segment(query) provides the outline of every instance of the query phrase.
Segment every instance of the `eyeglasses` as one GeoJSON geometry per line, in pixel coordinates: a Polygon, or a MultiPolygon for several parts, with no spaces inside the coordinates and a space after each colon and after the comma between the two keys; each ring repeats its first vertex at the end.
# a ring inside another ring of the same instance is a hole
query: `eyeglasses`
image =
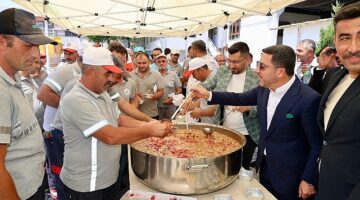
{"type": "Polygon", "coordinates": [[[232,61],[228,59],[227,62],[228,65],[238,65],[242,63],[247,57],[248,56],[244,57],[244,58],[240,60],[236,60],[232,61]]]}
{"type": "Polygon", "coordinates": [[[166,60],[158,60],[157,63],[166,63],[166,60]]]}
{"type": "Polygon", "coordinates": [[[256,67],[257,67],[261,70],[263,70],[268,67],[270,66],[268,66],[263,63],[259,61],[256,62],[256,67]]]}

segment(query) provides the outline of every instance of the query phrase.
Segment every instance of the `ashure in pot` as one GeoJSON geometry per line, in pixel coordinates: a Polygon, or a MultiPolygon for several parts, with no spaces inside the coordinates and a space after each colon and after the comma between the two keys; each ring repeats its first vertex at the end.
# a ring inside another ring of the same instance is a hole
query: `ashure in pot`
{"type": "MultiPolygon", "coordinates": [[[[202,158],[184,158],[166,157],[157,155],[153,155],[136,149],[131,145],[131,162],[134,173],[141,182],[153,189],[167,193],[178,194],[200,194],[212,192],[223,188],[232,183],[236,179],[241,167],[242,148],[246,141],[245,137],[234,130],[221,127],[217,127],[213,130],[217,132],[230,137],[239,142],[240,148],[237,150],[228,154],[218,156],[202,158]]],[[[193,129],[200,130],[204,127],[215,126],[211,124],[190,124],[188,129],[193,129]]],[[[176,124],[179,130],[185,129],[185,124],[176,124]]]]}

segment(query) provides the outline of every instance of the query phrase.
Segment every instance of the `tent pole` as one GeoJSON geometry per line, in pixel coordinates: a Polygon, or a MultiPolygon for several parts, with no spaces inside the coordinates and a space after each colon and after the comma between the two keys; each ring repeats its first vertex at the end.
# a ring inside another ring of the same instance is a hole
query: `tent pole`
{"type": "MultiPolygon", "coordinates": [[[[50,44],[46,44],[45,47],[46,62],[46,66],[47,70],[49,70],[50,62],[49,52],[49,48],[48,45],[50,44]]],[[[45,28],[45,34],[48,38],[49,33],[48,35],[48,20],[45,19],[44,21],[45,23],[44,22],[45,28]]]]}

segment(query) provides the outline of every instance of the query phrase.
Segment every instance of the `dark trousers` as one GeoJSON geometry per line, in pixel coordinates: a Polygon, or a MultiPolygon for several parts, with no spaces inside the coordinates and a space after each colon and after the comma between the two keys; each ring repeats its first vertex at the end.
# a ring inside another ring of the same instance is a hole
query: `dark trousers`
{"type": "Polygon", "coordinates": [[[65,200],[67,199],[65,194],[64,187],[64,186],[59,176],[63,165],[64,143],[63,134],[62,130],[56,129],[55,129],[51,131],[50,135],[44,139],[47,150],[48,156],[48,162],[50,166],[51,170],[51,171],[54,175],[54,181],[53,179],[56,188],[58,199],[59,200],[65,200]]]}
{"type": "Polygon", "coordinates": [[[120,192],[119,190],[120,196],[123,196],[130,188],[129,176],[128,153],[128,146],[124,144],[124,145],[121,146],[122,150],[121,151],[120,162],[119,175],[117,180],[115,184],[116,184],[115,188],[116,187],[120,188],[120,192]]]}
{"type": "Polygon", "coordinates": [[[98,190],[91,192],[80,192],[73,190],[69,188],[65,185],[64,186],[65,191],[67,195],[68,199],[73,200],[119,200],[121,197],[119,185],[115,183],[111,186],[110,187],[99,190],[98,190]]]}
{"type": "Polygon", "coordinates": [[[277,191],[273,186],[269,177],[269,173],[267,162],[266,156],[264,156],[261,163],[260,172],[260,183],[271,193],[278,199],[281,200],[299,200],[302,198],[298,198],[298,194],[296,193],[288,194],[284,194],[280,191],[277,191]]]}
{"type": "Polygon", "coordinates": [[[252,139],[249,135],[245,135],[246,141],[246,143],[244,147],[243,148],[243,154],[242,167],[243,167],[248,170],[250,169],[250,166],[251,162],[255,149],[257,146],[257,145],[252,139]]]}
{"type": "Polygon", "coordinates": [[[29,198],[26,200],[45,200],[45,191],[47,187],[47,179],[45,174],[44,177],[42,185],[38,188],[38,189],[36,193],[34,194],[29,198]]]}

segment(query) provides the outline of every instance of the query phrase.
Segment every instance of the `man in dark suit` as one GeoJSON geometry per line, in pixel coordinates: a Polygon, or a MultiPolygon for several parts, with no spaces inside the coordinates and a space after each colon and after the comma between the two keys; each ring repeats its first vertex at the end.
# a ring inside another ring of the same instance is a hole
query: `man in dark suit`
{"type": "Polygon", "coordinates": [[[324,47],[317,56],[317,60],[318,66],[314,68],[313,72],[313,76],[312,76],[308,85],[316,91],[321,94],[323,94],[326,87],[326,86],[333,75],[333,74],[341,68],[336,59],[337,57],[336,53],[336,49],[333,47],[324,47]]]}
{"type": "Polygon", "coordinates": [[[337,54],[344,68],[335,73],[330,81],[323,95],[320,105],[320,109],[318,117],[320,127],[324,138],[323,145],[320,156],[319,169],[319,196],[321,200],[327,200],[360,199],[360,101],[360,6],[360,2],[349,5],[341,9],[336,15],[334,19],[335,33],[334,41],[336,46],[337,54]]]}
{"type": "Polygon", "coordinates": [[[320,99],[320,95],[299,80],[294,74],[295,53],[292,48],[282,45],[275,45],[262,50],[261,61],[257,63],[256,71],[259,76],[259,86],[245,93],[215,92],[210,92],[199,86],[193,90],[195,98],[207,98],[212,104],[219,104],[240,106],[247,105],[257,105],[257,107],[261,129],[257,162],[257,169],[260,168],[260,181],[276,198],[289,200],[303,198],[307,198],[316,193],[314,189],[317,161],[321,146],[322,139],[320,131],[316,121],[316,116],[320,99]]]}

